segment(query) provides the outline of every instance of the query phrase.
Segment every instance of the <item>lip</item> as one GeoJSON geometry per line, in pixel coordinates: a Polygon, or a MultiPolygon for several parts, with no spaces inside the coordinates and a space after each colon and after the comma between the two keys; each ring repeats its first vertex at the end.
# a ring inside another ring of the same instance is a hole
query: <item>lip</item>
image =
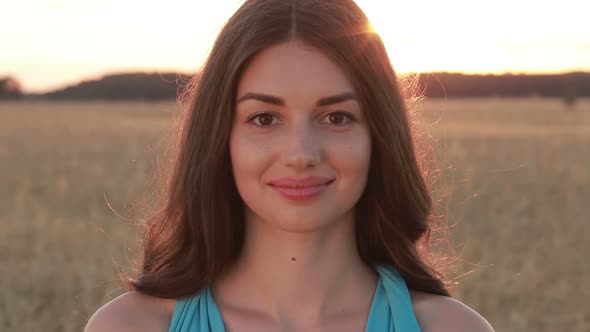
{"type": "Polygon", "coordinates": [[[295,188],[299,189],[319,186],[327,184],[335,179],[326,177],[319,176],[311,176],[303,178],[298,178],[284,177],[275,179],[267,183],[273,187],[290,188],[295,188]]]}
{"type": "Polygon", "coordinates": [[[300,201],[308,199],[318,195],[327,188],[335,180],[326,178],[309,178],[293,181],[293,179],[282,178],[280,182],[276,180],[272,183],[279,183],[282,185],[274,185],[270,184],[271,188],[277,191],[285,197],[291,200],[300,201]],[[314,185],[308,185],[310,184],[316,184],[314,185]],[[301,185],[306,184],[307,186],[301,185]]]}

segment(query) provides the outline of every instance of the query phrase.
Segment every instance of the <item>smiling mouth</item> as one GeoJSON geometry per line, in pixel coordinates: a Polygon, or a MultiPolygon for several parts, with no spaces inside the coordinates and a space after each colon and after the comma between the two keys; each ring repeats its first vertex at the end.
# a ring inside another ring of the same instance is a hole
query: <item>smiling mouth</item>
{"type": "Polygon", "coordinates": [[[317,196],[325,190],[329,185],[336,180],[332,180],[323,184],[312,186],[277,186],[271,185],[271,187],[277,191],[285,197],[291,200],[297,200],[295,201],[305,200],[313,198],[317,196]]]}
{"type": "Polygon", "coordinates": [[[335,181],[336,180],[331,180],[329,181],[321,184],[304,186],[305,185],[277,185],[269,184],[273,187],[289,189],[302,189],[319,187],[328,185],[335,181]]]}

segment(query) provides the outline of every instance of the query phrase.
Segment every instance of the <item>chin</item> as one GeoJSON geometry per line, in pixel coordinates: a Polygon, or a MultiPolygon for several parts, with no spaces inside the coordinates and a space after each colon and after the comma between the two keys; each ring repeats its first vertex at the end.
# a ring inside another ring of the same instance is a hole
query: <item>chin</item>
{"type": "Polygon", "coordinates": [[[322,215],[315,211],[309,209],[309,211],[290,214],[273,215],[267,217],[261,216],[257,216],[262,222],[266,228],[266,226],[272,227],[284,232],[299,233],[307,233],[319,231],[333,226],[337,223],[342,221],[342,215],[322,215]]]}
{"type": "Polygon", "coordinates": [[[322,223],[317,221],[303,222],[300,220],[291,221],[287,220],[281,221],[274,226],[285,232],[296,233],[309,233],[318,231],[328,226],[326,223],[322,223]]]}

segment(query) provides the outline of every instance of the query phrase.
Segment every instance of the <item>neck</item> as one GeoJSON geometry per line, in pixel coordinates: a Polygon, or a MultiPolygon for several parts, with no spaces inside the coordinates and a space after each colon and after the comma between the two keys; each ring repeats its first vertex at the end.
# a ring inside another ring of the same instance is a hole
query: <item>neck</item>
{"type": "Polygon", "coordinates": [[[280,324],[313,324],[346,313],[369,312],[378,279],[378,275],[360,259],[356,243],[354,225],[354,219],[352,214],[324,229],[308,232],[286,232],[255,218],[247,219],[244,247],[238,260],[232,267],[215,285],[213,291],[217,303],[224,302],[229,306],[259,313],[280,324]]]}

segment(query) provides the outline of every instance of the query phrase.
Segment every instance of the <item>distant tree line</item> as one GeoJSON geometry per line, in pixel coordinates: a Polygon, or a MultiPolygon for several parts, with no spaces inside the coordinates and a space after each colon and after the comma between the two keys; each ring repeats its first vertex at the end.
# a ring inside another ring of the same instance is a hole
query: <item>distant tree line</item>
{"type": "Polygon", "coordinates": [[[590,97],[590,73],[578,72],[550,75],[513,75],[509,74],[499,75],[470,75],[450,73],[440,73],[420,74],[418,79],[420,87],[427,97],[487,97],[491,96],[514,97],[535,96],[569,98],[574,97],[590,97]]]}
{"type": "Polygon", "coordinates": [[[36,96],[38,98],[54,100],[90,100],[94,99],[109,100],[135,100],[139,99],[148,100],[156,100],[175,99],[184,84],[191,78],[186,75],[175,73],[128,73],[126,74],[119,74],[107,75],[100,79],[83,81],[75,85],[36,96]]]}
{"type": "MultiPolygon", "coordinates": [[[[418,75],[409,75],[417,85],[418,93],[422,93],[426,97],[440,98],[467,97],[525,97],[529,96],[558,97],[568,101],[574,101],[579,97],[590,97],[590,73],[574,72],[575,73],[548,75],[471,75],[451,73],[422,73],[418,75]]],[[[100,79],[84,81],[68,87],[43,94],[22,94],[18,82],[13,78],[5,78],[0,81],[0,98],[16,98],[21,96],[27,99],[76,100],[157,100],[176,99],[190,79],[190,75],[175,73],[128,73],[122,74],[107,75],[100,79]]]]}

